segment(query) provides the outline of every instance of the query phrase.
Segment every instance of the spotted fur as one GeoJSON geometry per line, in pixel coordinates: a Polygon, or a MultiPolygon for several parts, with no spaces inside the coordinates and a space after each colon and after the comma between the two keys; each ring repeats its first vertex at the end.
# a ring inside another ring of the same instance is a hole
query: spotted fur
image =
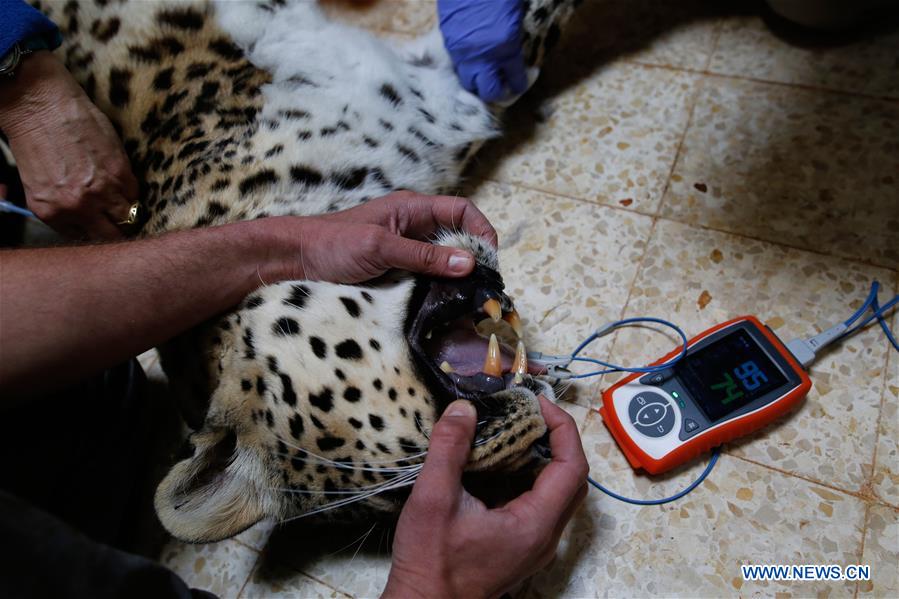
{"type": "MultiPolygon", "coordinates": [[[[484,141],[499,134],[497,113],[458,85],[438,30],[404,46],[392,44],[326,19],[311,0],[202,1],[73,0],[33,3],[61,26],[65,42],[59,51],[74,75],[119,131],[140,183],[144,211],[143,236],[272,215],[309,215],[344,209],[402,188],[435,194],[456,184],[468,159],[484,141]]],[[[192,427],[191,456],[177,462],[158,489],[155,506],[164,525],[182,540],[207,541],[228,537],[266,517],[284,520],[344,504],[382,512],[396,512],[424,457],[431,427],[448,401],[430,388],[411,355],[404,334],[419,278],[398,272],[369,287],[296,281],[264,286],[227,314],[184,335],[162,348],[164,366],[192,427]]],[[[552,392],[533,379],[489,398],[499,412],[482,423],[469,465],[472,470],[514,470],[531,461],[530,447],[545,431],[534,392],[552,392]]],[[[539,65],[579,0],[529,0],[524,38],[528,64],[539,65]]],[[[436,242],[471,249],[483,266],[498,271],[496,251],[480,239],[447,231],[436,242]]]]}

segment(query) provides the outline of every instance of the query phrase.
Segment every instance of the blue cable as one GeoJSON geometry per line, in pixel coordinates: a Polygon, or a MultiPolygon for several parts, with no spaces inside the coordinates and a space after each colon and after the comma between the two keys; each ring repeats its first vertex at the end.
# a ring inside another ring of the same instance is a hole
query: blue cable
{"type": "Polygon", "coordinates": [[[708,464],[702,473],[687,487],[681,491],[671,496],[665,498],[652,500],[642,500],[625,497],[610,490],[588,476],[587,480],[592,486],[613,498],[626,503],[637,505],[660,505],[678,500],[692,491],[705,480],[719,459],[720,453],[720,448],[715,448],[708,464]]]}
{"type": "Polygon", "coordinates": [[[688,339],[685,333],[676,325],[666,320],[652,317],[636,317],[620,320],[612,323],[593,333],[574,350],[571,355],[571,361],[586,362],[605,367],[606,369],[583,374],[574,375],[570,378],[578,379],[618,372],[645,373],[651,373],[666,370],[675,364],[686,355],[688,339]],[[631,367],[616,365],[593,358],[578,357],[579,353],[595,340],[613,330],[622,326],[644,322],[649,322],[663,325],[676,331],[681,338],[681,353],[669,361],[655,366],[631,367]]]}
{"type": "Polygon", "coordinates": [[[30,218],[37,218],[32,211],[18,206],[0,197],[0,212],[6,212],[30,218]]]}

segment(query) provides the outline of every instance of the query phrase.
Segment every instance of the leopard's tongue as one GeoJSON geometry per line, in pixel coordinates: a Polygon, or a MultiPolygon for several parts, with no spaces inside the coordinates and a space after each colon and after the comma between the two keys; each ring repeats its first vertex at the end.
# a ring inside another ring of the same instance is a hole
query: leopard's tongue
{"type": "MultiPolygon", "coordinates": [[[[485,371],[485,359],[488,353],[489,345],[488,340],[478,335],[475,330],[466,328],[454,328],[433,336],[427,343],[425,349],[434,362],[439,365],[448,364],[453,372],[461,376],[473,376],[485,371]]],[[[502,373],[512,372],[515,352],[500,343],[499,348],[499,355],[502,373]]],[[[528,364],[528,371],[532,374],[538,374],[544,371],[540,366],[533,364],[528,364]]]]}
{"type": "MultiPolygon", "coordinates": [[[[488,341],[477,334],[474,330],[458,329],[452,329],[443,334],[434,336],[427,344],[426,351],[436,364],[447,363],[452,367],[452,371],[462,376],[472,376],[482,372],[488,350],[488,341]]],[[[505,347],[501,345],[500,350],[502,372],[507,372],[511,369],[513,354],[505,347]]]]}

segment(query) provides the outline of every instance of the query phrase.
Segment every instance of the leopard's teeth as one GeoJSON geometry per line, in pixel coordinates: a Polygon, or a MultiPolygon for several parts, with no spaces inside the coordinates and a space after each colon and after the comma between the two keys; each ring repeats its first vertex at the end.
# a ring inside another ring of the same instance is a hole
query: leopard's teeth
{"type": "Polygon", "coordinates": [[[447,361],[443,361],[440,365],[439,367],[444,373],[449,374],[454,372],[453,368],[447,361]]]}
{"type": "Polygon", "coordinates": [[[499,301],[496,299],[493,298],[486,300],[482,307],[483,311],[495,322],[499,322],[502,318],[502,308],[499,301]]]}
{"type": "Polygon", "coordinates": [[[428,340],[432,339],[432,337],[433,331],[428,331],[425,336],[425,339],[428,340]]]}
{"type": "Polygon", "coordinates": [[[528,362],[526,349],[523,341],[518,341],[515,356],[513,360],[512,371],[514,374],[513,382],[516,384],[520,384],[523,380],[523,375],[527,374],[528,368],[528,362]]]}
{"type": "Polygon", "coordinates": [[[523,329],[520,317],[517,310],[513,310],[503,315],[503,319],[509,324],[519,339],[522,337],[523,329]]]}
{"type": "Polygon", "coordinates": [[[483,372],[491,376],[498,377],[502,376],[502,363],[499,343],[495,334],[491,334],[486,357],[483,369],[483,372]]]}

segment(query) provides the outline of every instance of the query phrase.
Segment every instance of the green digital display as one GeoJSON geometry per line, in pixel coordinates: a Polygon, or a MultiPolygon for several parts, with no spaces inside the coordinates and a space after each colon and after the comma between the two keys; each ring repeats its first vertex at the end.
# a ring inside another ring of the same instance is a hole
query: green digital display
{"type": "Polygon", "coordinates": [[[746,330],[737,329],[687,356],[675,366],[675,372],[686,389],[711,422],[719,421],[746,405],[784,385],[788,380],[780,369],[746,330]]]}

